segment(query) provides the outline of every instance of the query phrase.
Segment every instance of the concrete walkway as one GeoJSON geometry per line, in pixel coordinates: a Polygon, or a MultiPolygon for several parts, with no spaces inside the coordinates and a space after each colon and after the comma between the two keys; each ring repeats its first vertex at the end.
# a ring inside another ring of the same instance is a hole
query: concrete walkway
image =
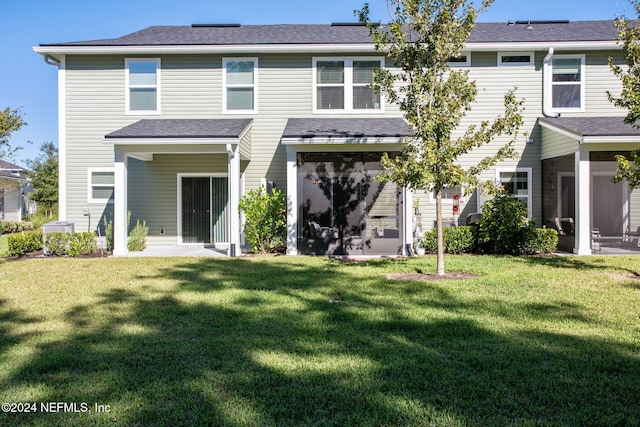
{"type": "Polygon", "coordinates": [[[193,246],[175,246],[149,246],[141,252],[130,252],[123,257],[226,257],[228,251],[211,247],[193,246]]]}

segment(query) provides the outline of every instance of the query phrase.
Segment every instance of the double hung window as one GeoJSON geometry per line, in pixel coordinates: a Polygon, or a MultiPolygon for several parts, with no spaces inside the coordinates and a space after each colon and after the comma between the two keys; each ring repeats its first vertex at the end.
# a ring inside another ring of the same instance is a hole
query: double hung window
{"type": "Polygon", "coordinates": [[[156,114],[160,113],[160,59],[127,59],[126,62],[126,111],[131,114],[156,114]]]}
{"type": "Polygon", "coordinates": [[[374,80],[375,69],[384,66],[382,58],[315,58],[313,62],[314,76],[314,111],[321,112],[343,111],[348,112],[381,112],[383,108],[381,95],[374,90],[371,86],[374,80]]]}
{"type": "Polygon", "coordinates": [[[226,113],[257,113],[257,80],[258,62],[257,58],[224,58],[223,63],[223,111],[226,113]]]}

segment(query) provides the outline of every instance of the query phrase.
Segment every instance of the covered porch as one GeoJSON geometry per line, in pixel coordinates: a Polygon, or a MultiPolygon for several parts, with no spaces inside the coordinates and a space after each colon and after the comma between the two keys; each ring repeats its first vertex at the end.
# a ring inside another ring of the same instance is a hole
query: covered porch
{"type": "Polygon", "coordinates": [[[560,236],[559,249],[581,255],[596,254],[640,254],[640,190],[631,188],[627,182],[612,183],[617,167],[614,155],[628,155],[633,150],[640,148],[640,130],[624,123],[622,117],[561,117],[539,119],[542,135],[543,225],[558,229],[560,236]]]}
{"type": "Polygon", "coordinates": [[[374,178],[383,171],[380,161],[383,153],[391,155],[400,151],[410,133],[408,124],[401,118],[323,118],[319,119],[289,119],[281,139],[287,150],[287,163],[288,231],[287,254],[370,256],[390,256],[406,254],[406,246],[411,243],[411,193],[393,183],[380,183],[374,178]]]}
{"type": "Polygon", "coordinates": [[[119,256],[128,254],[127,244],[129,228],[127,222],[128,210],[132,211],[133,220],[131,226],[135,225],[135,217],[145,220],[150,229],[148,241],[152,244],[176,245],[213,246],[219,249],[224,248],[229,256],[237,256],[240,251],[240,218],[238,205],[241,194],[242,162],[250,160],[251,119],[161,119],[157,120],[141,120],[105,136],[104,143],[114,147],[114,195],[113,199],[114,255],[119,256]]]}

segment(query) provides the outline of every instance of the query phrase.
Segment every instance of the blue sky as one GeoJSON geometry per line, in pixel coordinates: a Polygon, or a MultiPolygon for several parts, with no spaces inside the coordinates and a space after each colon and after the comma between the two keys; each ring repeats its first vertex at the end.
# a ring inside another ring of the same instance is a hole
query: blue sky
{"type": "MultiPolygon", "coordinates": [[[[168,0],[141,1],[137,0],[56,0],[0,0],[3,21],[0,27],[0,49],[3,53],[3,63],[0,67],[0,108],[21,108],[28,125],[12,136],[13,144],[25,147],[13,160],[20,164],[36,156],[42,142],[52,141],[57,144],[57,83],[56,68],[45,64],[41,56],[34,53],[31,48],[39,44],[118,37],[152,25],[189,25],[193,23],[237,23],[246,24],[355,22],[353,11],[362,7],[366,0],[325,0],[314,2],[299,0],[168,0]]],[[[480,18],[481,22],[504,22],[511,20],[569,19],[573,21],[582,20],[612,19],[619,13],[633,14],[627,0],[496,0],[488,12],[480,18]]],[[[373,20],[387,21],[386,0],[369,0],[373,20]]]]}

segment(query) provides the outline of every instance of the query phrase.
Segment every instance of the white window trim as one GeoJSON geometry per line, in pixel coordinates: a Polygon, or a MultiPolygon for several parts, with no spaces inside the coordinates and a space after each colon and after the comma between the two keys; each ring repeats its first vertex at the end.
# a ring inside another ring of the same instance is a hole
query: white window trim
{"type": "MultiPolygon", "coordinates": [[[[93,199],[93,187],[92,176],[93,172],[109,172],[114,173],[114,184],[112,185],[115,193],[115,168],[112,167],[108,168],[88,168],[87,179],[87,203],[103,203],[114,204],[114,198],[106,199],[93,199]]],[[[102,187],[106,187],[110,185],[106,184],[104,185],[99,185],[102,187]]]]}
{"type": "Polygon", "coordinates": [[[554,113],[573,112],[585,112],[586,96],[586,69],[585,65],[586,61],[586,54],[568,54],[566,55],[554,55],[552,59],[549,62],[548,67],[545,71],[545,81],[544,95],[549,100],[550,112],[554,113]],[[577,84],[577,82],[564,83],[562,82],[553,83],[553,59],[575,59],[581,59],[580,71],[581,79],[580,84],[581,88],[580,89],[581,105],[577,108],[553,108],[553,94],[552,90],[554,85],[571,84],[577,84]]]}
{"type": "Polygon", "coordinates": [[[128,115],[157,115],[161,114],[161,58],[125,58],[125,113],[128,115]],[[156,62],[156,85],[134,85],[133,88],[156,88],[156,110],[130,110],[130,89],[131,89],[129,77],[129,62],[156,62]]]}
{"type": "Polygon", "coordinates": [[[460,51],[460,56],[465,56],[467,61],[463,62],[447,62],[448,67],[470,67],[471,65],[471,52],[465,51],[461,52],[460,51]]]}
{"type": "MultiPolygon", "coordinates": [[[[518,167],[516,168],[502,167],[500,168],[496,168],[496,181],[501,185],[500,173],[505,172],[511,172],[515,173],[520,172],[527,172],[527,198],[528,218],[532,218],[532,168],[522,168],[518,167]]],[[[522,198],[522,196],[516,198],[522,198]]]]}
{"type": "Polygon", "coordinates": [[[521,66],[533,66],[535,63],[535,56],[534,52],[524,52],[519,51],[515,52],[498,52],[497,57],[497,62],[498,66],[516,67],[521,66]],[[514,63],[510,62],[503,62],[502,60],[503,56],[529,56],[530,60],[529,62],[521,62],[523,63],[518,62],[514,63]]]}
{"type": "MultiPolygon", "coordinates": [[[[434,194],[434,190],[432,190],[428,192],[429,196],[429,203],[433,205],[436,201],[435,195],[434,194]]],[[[452,205],[453,203],[453,198],[444,198],[444,196],[441,200],[444,205],[452,205]]],[[[464,189],[460,187],[461,192],[460,190],[459,197],[462,202],[465,198],[464,189]]],[[[452,187],[448,187],[446,188],[450,188],[452,187]]]]}
{"type": "Polygon", "coordinates": [[[353,88],[357,86],[362,86],[362,83],[354,86],[353,81],[353,61],[380,61],[380,68],[385,68],[385,57],[312,57],[312,66],[313,94],[312,98],[314,114],[358,113],[359,114],[380,114],[385,112],[385,103],[384,94],[380,92],[380,109],[353,109],[353,88]],[[343,86],[345,90],[344,109],[317,109],[317,61],[344,61],[345,70],[344,71],[344,82],[343,86]]]}
{"type": "Polygon", "coordinates": [[[222,60],[222,110],[223,114],[254,114],[258,113],[258,81],[259,65],[257,57],[224,57],[222,60]],[[236,87],[240,88],[253,87],[253,110],[233,110],[227,109],[227,87],[236,87]],[[253,84],[237,84],[227,85],[227,62],[253,62],[254,66],[253,71],[253,84]]]}

